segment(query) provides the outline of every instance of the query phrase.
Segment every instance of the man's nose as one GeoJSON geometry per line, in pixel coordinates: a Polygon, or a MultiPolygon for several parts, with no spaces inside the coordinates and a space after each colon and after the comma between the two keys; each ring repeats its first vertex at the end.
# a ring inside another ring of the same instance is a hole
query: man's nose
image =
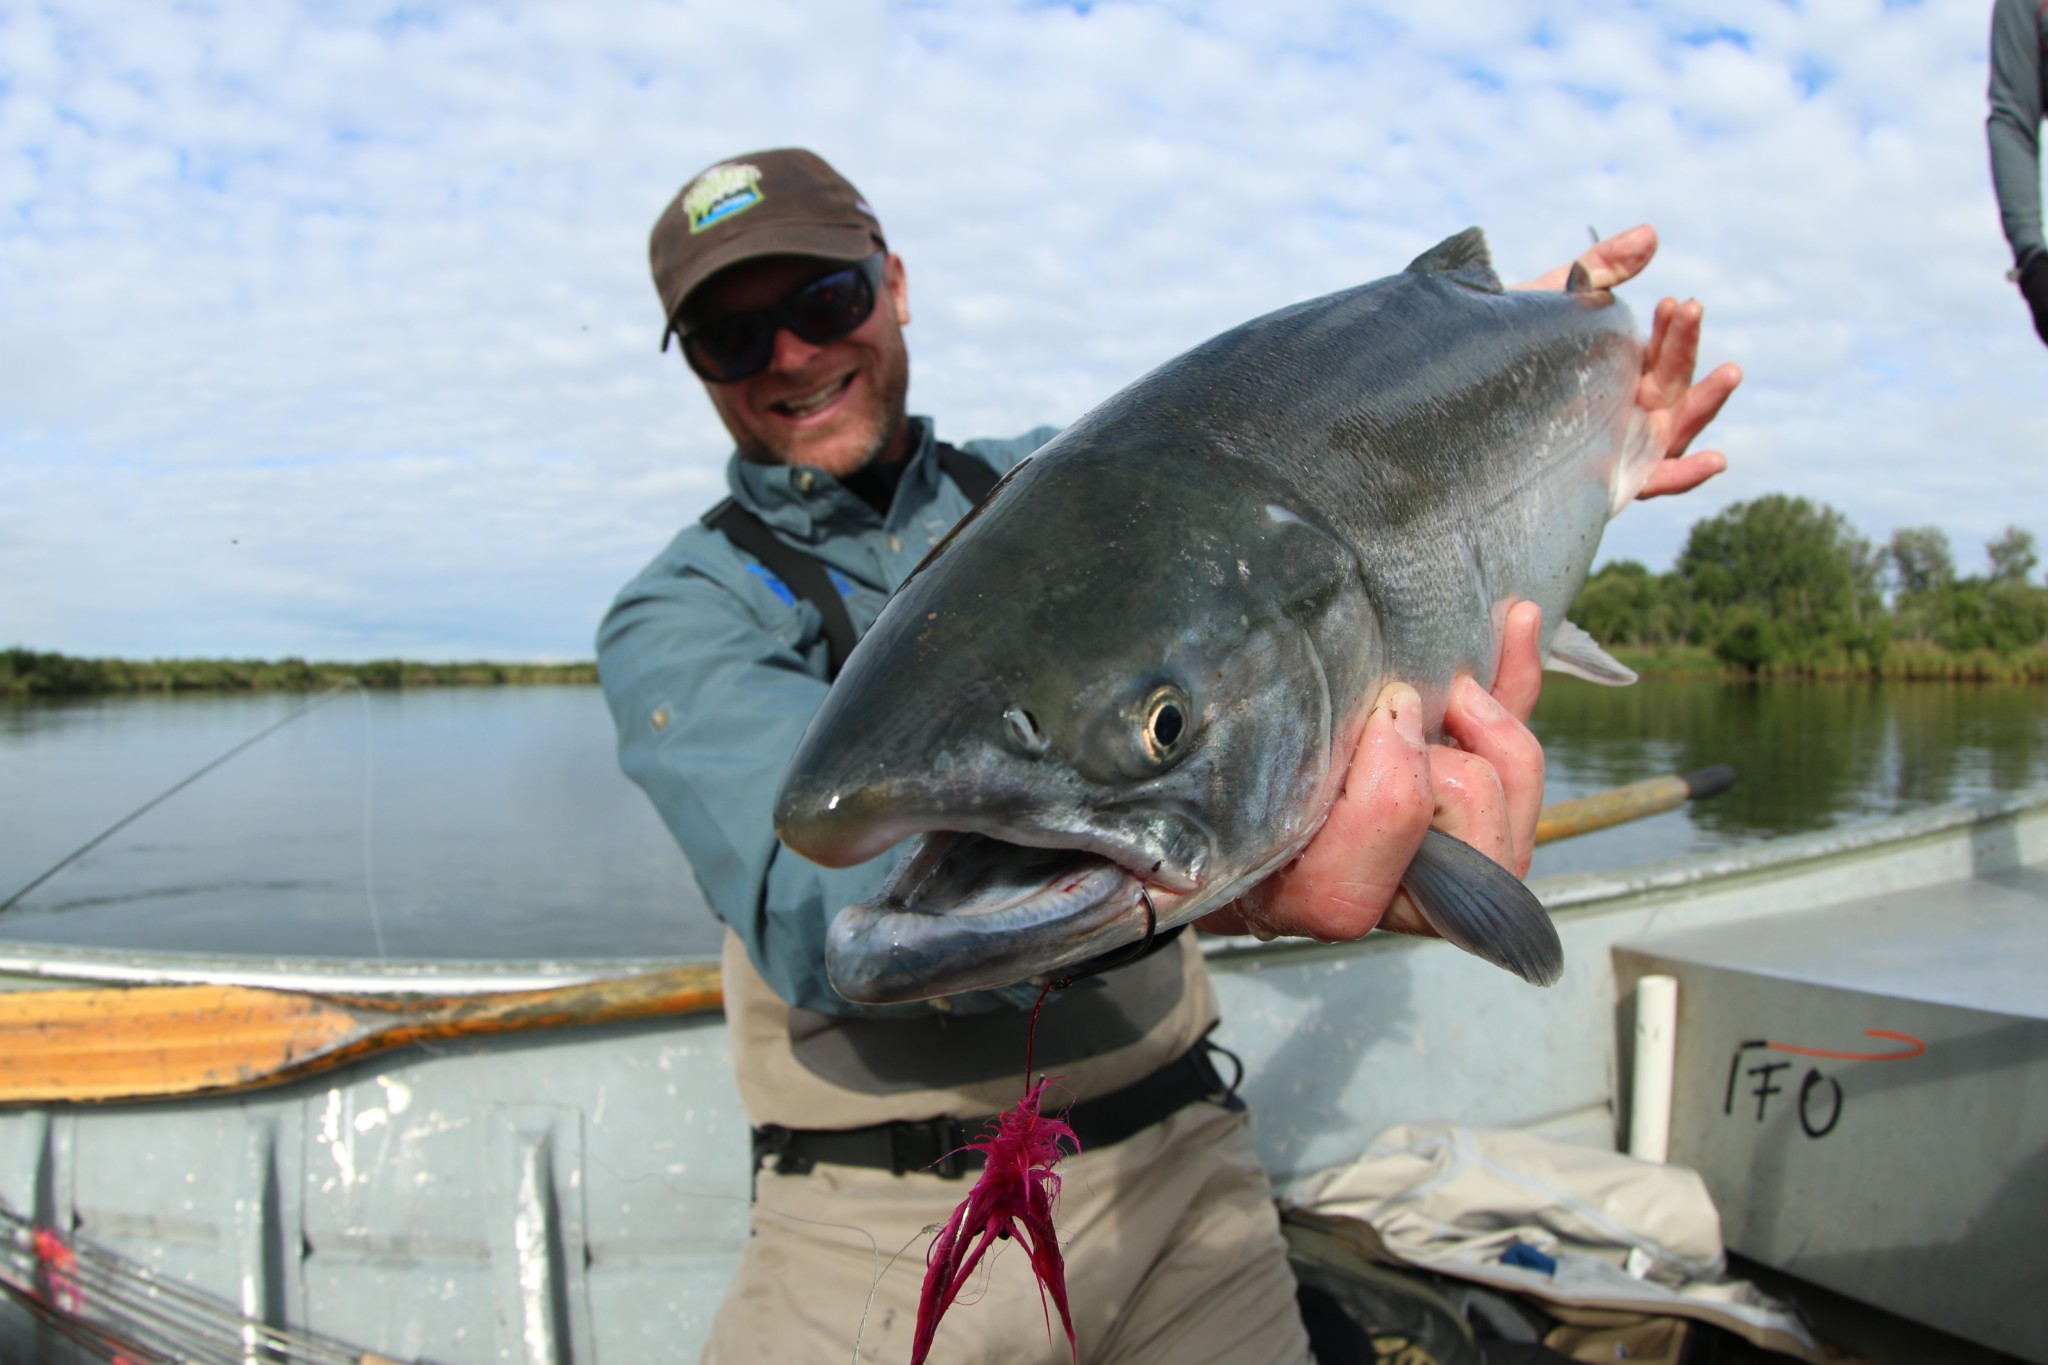
{"type": "Polygon", "coordinates": [[[800,370],[824,348],[804,340],[787,327],[778,327],[775,336],[770,368],[777,371],[790,372],[800,370]]]}

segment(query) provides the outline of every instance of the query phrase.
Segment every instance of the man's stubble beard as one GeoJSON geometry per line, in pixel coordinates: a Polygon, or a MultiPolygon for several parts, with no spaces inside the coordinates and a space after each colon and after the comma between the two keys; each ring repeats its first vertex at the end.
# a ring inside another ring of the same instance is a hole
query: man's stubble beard
{"type": "MultiPolygon", "coordinates": [[[[864,470],[893,449],[906,458],[910,451],[902,447],[907,427],[908,358],[906,349],[897,353],[892,364],[886,365],[880,382],[883,389],[880,420],[857,461],[833,476],[842,479],[864,470]]],[[[736,444],[743,459],[760,464],[800,466],[804,463],[789,452],[776,449],[757,439],[743,439],[736,436],[736,444]]]]}

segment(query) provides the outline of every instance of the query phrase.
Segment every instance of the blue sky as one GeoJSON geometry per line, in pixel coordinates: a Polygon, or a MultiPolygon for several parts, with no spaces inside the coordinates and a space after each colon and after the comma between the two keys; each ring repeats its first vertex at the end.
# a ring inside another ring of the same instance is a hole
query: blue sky
{"type": "Polygon", "coordinates": [[[1630,298],[1642,317],[1662,292],[1706,301],[1708,363],[1739,359],[1750,378],[1715,433],[1735,468],[1699,495],[1633,509],[1609,529],[1608,551],[1668,566],[1690,522],[1735,499],[1784,490],[1828,501],[1877,539],[1899,525],[1939,524],[1974,569],[1984,540],[2016,521],[2048,541],[2048,362],[2005,271],[1983,141],[1986,5],[1846,3],[1325,5],[751,3],[747,4],[0,6],[0,645],[125,654],[587,658],[594,624],[617,586],[722,492],[725,435],[673,353],[659,354],[645,232],[685,177],[712,160],[776,144],[813,145],[863,187],[911,270],[913,402],[955,440],[1068,421],[1161,359],[1260,311],[1393,271],[1436,240],[1477,222],[1511,278],[1567,260],[1597,230],[1656,222],[1666,248],[1630,298]]]}

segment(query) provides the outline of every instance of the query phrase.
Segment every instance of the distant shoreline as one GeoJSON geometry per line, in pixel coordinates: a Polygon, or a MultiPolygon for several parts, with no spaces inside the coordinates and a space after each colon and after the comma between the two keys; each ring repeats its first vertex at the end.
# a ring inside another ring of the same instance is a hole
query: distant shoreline
{"type": "MultiPolygon", "coordinates": [[[[72,698],[109,695],[315,691],[351,681],[373,690],[598,684],[595,661],[549,664],[478,662],[433,663],[392,659],[355,662],[201,659],[136,660],[77,657],[15,648],[0,651],[0,698],[72,698]]],[[[1875,670],[1864,658],[1827,658],[1799,667],[1764,667],[1753,673],[1727,664],[1706,647],[1680,644],[1667,646],[1616,645],[1609,652],[1646,679],[1701,678],[1737,681],[1924,681],[2048,683],[2048,651],[2038,648],[2009,655],[1983,650],[1961,652],[1913,642],[1892,646],[1875,670]]]]}
{"type": "Polygon", "coordinates": [[[40,697],[57,698],[150,693],[314,691],[351,681],[375,690],[546,685],[595,685],[599,678],[594,660],[555,664],[472,662],[434,663],[389,659],[356,662],[310,662],[295,658],[279,660],[181,659],[139,660],[78,657],[14,648],[0,651],[0,697],[40,697]]]}

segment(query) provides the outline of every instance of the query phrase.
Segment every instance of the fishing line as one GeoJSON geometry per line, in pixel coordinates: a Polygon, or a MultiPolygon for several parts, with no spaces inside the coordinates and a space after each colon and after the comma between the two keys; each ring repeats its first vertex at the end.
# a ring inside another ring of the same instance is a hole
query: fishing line
{"type": "MultiPolygon", "coordinates": [[[[887,1263],[879,1268],[874,1274],[853,1342],[850,1365],[858,1365],[866,1326],[880,1284],[896,1263],[920,1238],[934,1236],[941,1230],[942,1224],[934,1223],[927,1225],[912,1235],[887,1263]]],[[[874,1247],[874,1255],[879,1258],[879,1246],[870,1235],[864,1233],[874,1247]]]]}
{"type": "Polygon", "coordinates": [[[345,679],[249,738],[237,744],[127,815],[69,854],[0,903],[0,913],[6,912],[38,888],[146,813],[267,737],[328,701],[344,688],[354,687],[361,691],[361,685],[354,679],[345,679]]]}

